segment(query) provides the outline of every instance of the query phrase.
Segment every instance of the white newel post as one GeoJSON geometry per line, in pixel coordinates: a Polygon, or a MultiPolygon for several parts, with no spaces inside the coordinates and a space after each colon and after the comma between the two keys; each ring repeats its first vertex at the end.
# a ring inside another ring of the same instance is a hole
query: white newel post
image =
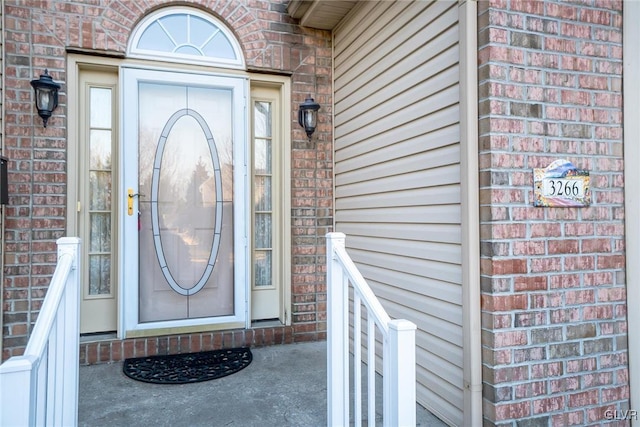
{"type": "Polygon", "coordinates": [[[80,238],[62,238],[57,241],[58,247],[58,263],[39,315],[24,352],[23,356],[13,356],[0,366],[0,426],[32,426],[36,425],[77,426],[79,354],[79,336],[80,270],[78,261],[80,238]]]}
{"type": "Polygon", "coordinates": [[[335,248],[345,248],[345,234],[335,232],[326,234],[327,250],[327,327],[328,331],[327,346],[328,425],[334,427],[349,426],[349,393],[348,389],[349,383],[349,376],[348,365],[349,361],[348,350],[348,289],[345,275],[335,256],[335,248]]]}
{"type": "Polygon", "coordinates": [[[58,250],[58,259],[64,254],[72,254],[73,262],[67,281],[65,293],[62,305],[66,308],[60,323],[63,323],[66,330],[65,336],[72,338],[64,340],[63,372],[65,372],[62,389],[62,406],[63,410],[60,421],[66,426],[77,426],[79,374],[79,324],[81,265],[79,261],[80,249],[80,239],[76,237],[64,237],[57,240],[58,250]]]}
{"type": "MultiPolygon", "coordinates": [[[[357,425],[361,422],[360,357],[360,305],[366,306],[368,323],[368,348],[375,349],[375,329],[379,328],[384,340],[382,359],[383,365],[383,426],[388,427],[415,427],[416,420],[415,323],[402,319],[391,320],[386,312],[347,253],[345,247],[345,234],[337,233],[327,233],[327,355],[328,425],[335,427],[345,427],[349,425],[350,400],[349,313],[350,304],[349,293],[352,284],[354,293],[354,374],[356,378],[354,386],[354,418],[357,425]]],[[[367,414],[370,425],[375,422],[375,355],[373,350],[368,355],[368,407],[367,414]]]]}
{"type": "Polygon", "coordinates": [[[408,320],[399,319],[390,321],[389,326],[389,364],[391,370],[390,375],[384,372],[383,381],[388,382],[385,386],[389,391],[389,400],[384,409],[390,412],[385,412],[384,421],[384,426],[395,426],[404,427],[409,426],[416,427],[416,398],[415,361],[415,335],[416,325],[408,320]]]}
{"type": "Polygon", "coordinates": [[[11,362],[7,361],[0,368],[0,400],[3,409],[12,408],[24,408],[24,410],[4,410],[0,411],[0,425],[5,426],[15,425],[18,426],[27,426],[34,425],[35,411],[28,409],[35,407],[35,397],[29,390],[34,386],[35,378],[33,371],[34,359],[29,357],[16,357],[11,362]],[[32,386],[24,387],[25,384],[32,386]]]}

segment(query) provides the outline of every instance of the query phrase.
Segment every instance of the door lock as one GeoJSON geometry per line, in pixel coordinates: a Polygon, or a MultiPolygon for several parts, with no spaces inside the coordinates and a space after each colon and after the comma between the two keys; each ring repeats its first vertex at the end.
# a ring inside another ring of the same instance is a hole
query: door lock
{"type": "Polygon", "coordinates": [[[133,189],[129,187],[128,191],[127,202],[128,210],[128,214],[129,216],[133,215],[133,205],[134,197],[144,197],[144,195],[139,193],[134,193],[133,189]]]}

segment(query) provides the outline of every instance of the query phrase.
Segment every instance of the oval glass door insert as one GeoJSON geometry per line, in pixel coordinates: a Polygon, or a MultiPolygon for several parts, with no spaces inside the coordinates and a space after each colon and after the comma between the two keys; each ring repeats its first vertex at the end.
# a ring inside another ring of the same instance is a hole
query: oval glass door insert
{"type": "Polygon", "coordinates": [[[173,114],[166,124],[159,139],[155,153],[151,187],[151,214],[153,239],[155,250],[163,275],[173,290],[182,295],[193,295],[202,289],[212,274],[220,245],[220,236],[222,225],[222,181],[220,163],[212,133],[207,124],[200,114],[190,109],[182,109],[173,114]],[[191,215],[180,208],[181,201],[191,205],[210,205],[214,202],[214,232],[209,242],[202,242],[207,236],[189,233],[189,227],[183,227],[182,221],[191,221],[191,215]],[[200,158],[195,165],[177,165],[175,159],[164,154],[183,149],[180,138],[191,133],[191,145],[207,144],[210,155],[210,159],[200,158]],[[163,242],[186,245],[188,248],[191,274],[186,274],[186,279],[180,279],[184,261],[181,251],[165,250],[163,242]],[[176,132],[179,137],[171,138],[174,127],[183,128],[176,132]],[[205,179],[206,170],[212,168],[214,175],[205,179]],[[191,278],[200,276],[198,282],[189,282],[191,278]],[[191,175],[188,167],[194,168],[191,175]],[[203,253],[203,247],[210,250],[203,253]],[[199,181],[203,181],[200,185],[196,185],[199,181]],[[198,126],[194,126],[194,119],[198,126]]]}

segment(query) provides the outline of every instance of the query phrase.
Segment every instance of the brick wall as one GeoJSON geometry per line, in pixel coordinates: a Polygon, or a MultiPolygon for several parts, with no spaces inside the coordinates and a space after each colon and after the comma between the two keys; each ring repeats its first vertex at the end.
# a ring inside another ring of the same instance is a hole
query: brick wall
{"type": "MultiPolygon", "coordinates": [[[[3,249],[5,262],[3,284],[3,359],[22,353],[44,297],[56,261],[55,240],[66,233],[66,90],[63,84],[59,105],[45,130],[34,111],[32,89],[28,83],[48,68],[55,81],[66,83],[66,52],[68,48],[101,54],[123,56],[131,29],[148,12],[166,5],[167,1],[77,2],[54,0],[38,2],[8,0],[4,2],[5,38],[5,154],[9,159],[10,202],[6,209],[3,249]]],[[[184,2],[213,13],[230,26],[240,41],[249,70],[291,74],[292,92],[292,306],[289,311],[293,321],[292,327],[267,332],[283,338],[275,339],[249,334],[251,342],[262,344],[321,339],[325,336],[324,236],[332,223],[331,125],[329,117],[331,102],[331,59],[330,36],[329,32],[299,28],[286,13],[287,0],[195,0],[184,2]],[[313,94],[322,107],[317,130],[311,144],[297,123],[295,113],[307,94],[313,94]]],[[[140,340],[136,340],[136,348],[148,348],[140,340]]],[[[201,333],[185,339],[201,340],[201,333]]],[[[114,347],[123,348],[123,343],[114,343],[114,347]]]]}
{"type": "Polygon", "coordinates": [[[607,423],[606,409],[628,409],[628,379],[626,337],[622,132],[622,1],[588,0],[574,2],[497,0],[479,2],[479,68],[482,328],[484,416],[486,425],[566,426],[607,423]],[[533,168],[546,167],[556,159],[566,159],[591,172],[592,206],[581,208],[533,208],[533,168]]]}

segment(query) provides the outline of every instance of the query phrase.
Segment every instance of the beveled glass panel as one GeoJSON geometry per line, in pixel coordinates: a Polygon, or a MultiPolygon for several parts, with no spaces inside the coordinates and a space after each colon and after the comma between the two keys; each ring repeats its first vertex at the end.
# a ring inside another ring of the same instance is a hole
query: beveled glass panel
{"type": "Polygon", "coordinates": [[[98,213],[94,212],[90,214],[90,237],[89,248],[90,252],[110,252],[111,248],[111,216],[109,212],[103,213],[98,213]]]}
{"type": "Polygon", "coordinates": [[[112,89],[106,88],[92,87],[90,90],[90,121],[89,126],[92,128],[112,128],[112,89]]]}
{"type": "Polygon", "coordinates": [[[272,253],[273,227],[272,202],[273,198],[272,189],[272,169],[273,165],[272,150],[272,104],[264,101],[255,101],[253,118],[254,136],[254,189],[254,288],[272,286],[272,253]]]}
{"type": "Polygon", "coordinates": [[[254,179],[254,207],[255,211],[261,211],[263,212],[272,210],[272,178],[269,176],[256,176],[254,179]]]}
{"type": "Polygon", "coordinates": [[[215,31],[219,31],[217,28],[212,30],[212,24],[204,19],[193,15],[189,16],[190,35],[190,39],[192,44],[201,48],[202,48],[211,36],[215,31]]]}
{"type": "Polygon", "coordinates": [[[256,139],[255,142],[254,162],[255,168],[255,174],[272,174],[272,145],[271,140],[267,139],[256,139]]]}
{"type": "Polygon", "coordinates": [[[89,295],[103,295],[111,293],[111,262],[110,255],[89,255],[89,295]]]}
{"type": "Polygon", "coordinates": [[[271,103],[267,102],[256,101],[254,105],[254,131],[255,137],[260,138],[272,137],[272,118],[271,103]]]}
{"type": "Polygon", "coordinates": [[[271,248],[272,242],[272,214],[257,213],[255,216],[255,227],[254,231],[255,235],[255,247],[259,249],[271,248]]]}
{"type": "Polygon", "coordinates": [[[202,47],[204,54],[209,57],[214,57],[226,59],[236,59],[236,56],[231,44],[227,38],[222,32],[218,32],[211,40],[202,47]]]}
{"type": "Polygon", "coordinates": [[[175,45],[167,33],[161,27],[158,22],[155,22],[146,29],[140,38],[137,47],[142,49],[165,52],[172,52],[175,47],[175,45]]]}
{"type": "Polygon", "coordinates": [[[112,137],[112,131],[108,130],[100,130],[92,129],[90,132],[90,143],[89,152],[90,150],[89,168],[93,170],[107,170],[111,169],[112,153],[111,149],[112,137]]]}
{"type": "Polygon", "coordinates": [[[272,284],[272,251],[255,251],[254,256],[254,287],[271,286],[272,284]]]}
{"type": "Polygon", "coordinates": [[[175,50],[176,53],[179,53],[185,55],[190,55],[197,56],[201,55],[201,51],[193,46],[189,45],[182,45],[175,50]]]}
{"type": "Polygon", "coordinates": [[[160,166],[159,191],[157,196],[160,236],[163,243],[163,249],[168,268],[180,286],[186,289],[192,288],[203,275],[214,240],[213,232],[216,219],[216,204],[215,193],[209,195],[208,188],[216,189],[213,171],[214,166],[205,135],[193,118],[185,116],[178,120],[171,130],[167,138],[160,166]]]}
{"type": "Polygon", "coordinates": [[[185,14],[173,14],[168,16],[164,17],[159,20],[162,25],[164,29],[170,36],[172,38],[176,45],[181,45],[189,43],[188,32],[189,26],[188,28],[187,15],[185,14]]]}
{"type": "Polygon", "coordinates": [[[110,171],[90,171],[89,176],[89,189],[90,193],[89,208],[91,210],[111,210],[111,190],[112,182],[111,177],[112,175],[110,171]]]}

